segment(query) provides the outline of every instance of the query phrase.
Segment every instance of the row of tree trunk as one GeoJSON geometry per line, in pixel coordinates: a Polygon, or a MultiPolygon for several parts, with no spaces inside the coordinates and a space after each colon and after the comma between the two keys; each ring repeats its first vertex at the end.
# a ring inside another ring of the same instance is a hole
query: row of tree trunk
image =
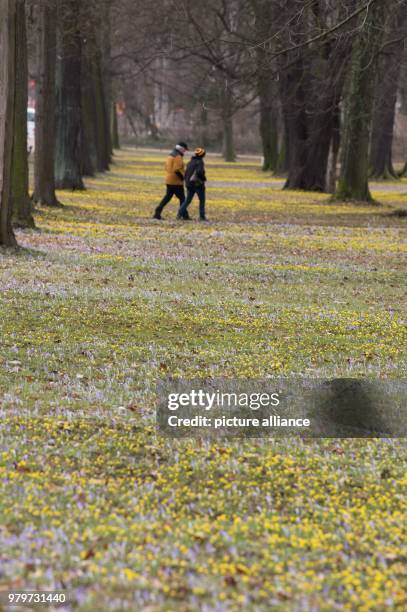
{"type": "Polygon", "coordinates": [[[390,16],[389,31],[384,42],[383,48],[379,58],[377,69],[377,77],[370,147],[370,161],[369,165],[371,177],[377,179],[392,179],[399,177],[393,166],[392,155],[393,136],[397,98],[397,94],[400,82],[401,60],[405,44],[405,34],[407,23],[407,6],[401,3],[390,16]]]}
{"type": "MultiPolygon", "coordinates": [[[[402,52],[404,41],[403,34],[407,21],[407,13],[403,3],[386,13],[386,6],[381,1],[373,1],[366,12],[361,12],[357,36],[341,36],[334,41],[327,40],[322,44],[305,48],[300,45],[303,40],[303,22],[297,22],[291,29],[291,44],[296,50],[288,54],[282,54],[275,63],[267,62],[267,52],[262,46],[257,49],[258,75],[258,92],[260,104],[260,130],[263,147],[264,169],[287,174],[285,188],[336,193],[336,198],[372,201],[368,186],[369,175],[376,178],[396,178],[391,157],[394,120],[402,52]],[[339,148],[341,165],[340,176],[337,184],[336,177],[339,148]],[[284,127],[284,132],[280,135],[277,127],[281,113],[284,127]]],[[[257,19],[264,18],[264,0],[257,0],[254,4],[258,11],[257,19]]],[[[270,11],[269,22],[276,21],[277,16],[270,11]]],[[[364,2],[360,0],[359,5],[363,8],[364,2]]]]}
{"type": "Polygon", "coordinates": [[[11,246],[16,244],[13,227],[34,227],[32,203],[59,207],[55,189],[84,189],[83,176],[109,170],[112,154],[111,128],[118,146],[115,112],[106,66],[107,62],[102,53],[102,35],[107,40],[109,34],[106,30],[109,3],[103,3],[103,11],[93,3],[86,3],[82,0],[41,0],[37,12],[37,83],[36,106],[34,192],[30,199],[27,145],[27,86],[28,78],[25,0],[0,0],[0,158],[0,245],[11,246]]]}

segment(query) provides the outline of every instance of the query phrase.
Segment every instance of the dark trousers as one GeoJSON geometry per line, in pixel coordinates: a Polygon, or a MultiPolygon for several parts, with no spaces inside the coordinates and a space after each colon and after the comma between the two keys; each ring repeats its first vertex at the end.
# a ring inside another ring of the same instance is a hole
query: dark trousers
{"type": "Polygon", "coordinates": [[[181,206],[179,211],[179,215],[183,217],[186,216],[188,207],[192,201],[195,194],[197,194],[199,199],[199,208],[200,218],[203,219],[205,218],[205,210],[206,198],[205,185],[198,186],[188,185],[187,190],[187,196],[181,206]]]}
{"type": "Polygon", "coordinates": [[[161,213],[165,206],[170,202],[174,195],[179,199],[180,205],[184,202],[185,198],[185,193],[183,185],[167,185],[167,190],[165,195],[158,207],[155,211],[161,213]]]}

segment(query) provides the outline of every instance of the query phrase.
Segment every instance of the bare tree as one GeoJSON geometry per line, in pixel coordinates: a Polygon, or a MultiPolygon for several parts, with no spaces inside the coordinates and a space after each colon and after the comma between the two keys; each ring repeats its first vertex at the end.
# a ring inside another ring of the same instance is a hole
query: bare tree
{"type": "Polygon", "coordinates": [[[198,58],[210,66],[219,92],[218,109],[222,124],[223,136],[223,154],[226,161],[235,161],[236,157],[234,141],[233,119],[237,112],[246,106],[256,97],[255,86],[255,61],[248,45],[244,43],[245,37],[244,33],[248,12],[247,3],[243,0],[222,1],[212,0],[206,3],[204,13],[201,6],[186,2],[183,3],[183,15],[180,13],[180,21],[183,25],[184,39],[184,46],[183,53],[190,56],[189,64],[194,65],[194,58],[198,58]]]}

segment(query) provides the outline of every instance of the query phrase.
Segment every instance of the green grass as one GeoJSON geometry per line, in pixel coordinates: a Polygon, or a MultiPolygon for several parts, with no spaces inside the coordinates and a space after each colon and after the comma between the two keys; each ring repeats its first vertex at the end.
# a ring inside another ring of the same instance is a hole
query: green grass
{"type": "Polygon", "coordinates": [[[400,456],[406,452],[403,441],[271,440],[214,443],[164,440],[154,432],[155,382],[165,376],[255,378],[277,375],[399,377],[406,376],[405,224],[388,213],[406,205],[406,182],[371,186],[382,207],[331,203],[327,195],[280,191],[281,182],[260,172],[253,159],[227,165],[215,158],[209,158],[208,225],[175,223],[176,203],[168,205],[162,224],[150,218],[162,194],[162,154],[126,150],[118,154],[112,173],[88,181],[86,193],[60,193],[65,209],[39,210],[35,216],[39,231],[19,232],[20,251],[0,253],[0,406],[2,421],[0,432],[0,589],[67,588],[81,609],[222,609],[402,609],[405,605],[405,472],[400,456]]]}

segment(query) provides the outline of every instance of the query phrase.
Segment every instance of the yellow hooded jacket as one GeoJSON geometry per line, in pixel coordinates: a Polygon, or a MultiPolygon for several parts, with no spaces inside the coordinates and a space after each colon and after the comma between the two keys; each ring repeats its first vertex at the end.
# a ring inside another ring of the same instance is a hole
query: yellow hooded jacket
{"type": "Polygon", "coordinates": [[[166,173],[166,185],[173,185],[182,186],[184,182],[184,175],[185,169],[183,157],[178,151],[174,150],[167,159],[165,167],[166,173]]]}

